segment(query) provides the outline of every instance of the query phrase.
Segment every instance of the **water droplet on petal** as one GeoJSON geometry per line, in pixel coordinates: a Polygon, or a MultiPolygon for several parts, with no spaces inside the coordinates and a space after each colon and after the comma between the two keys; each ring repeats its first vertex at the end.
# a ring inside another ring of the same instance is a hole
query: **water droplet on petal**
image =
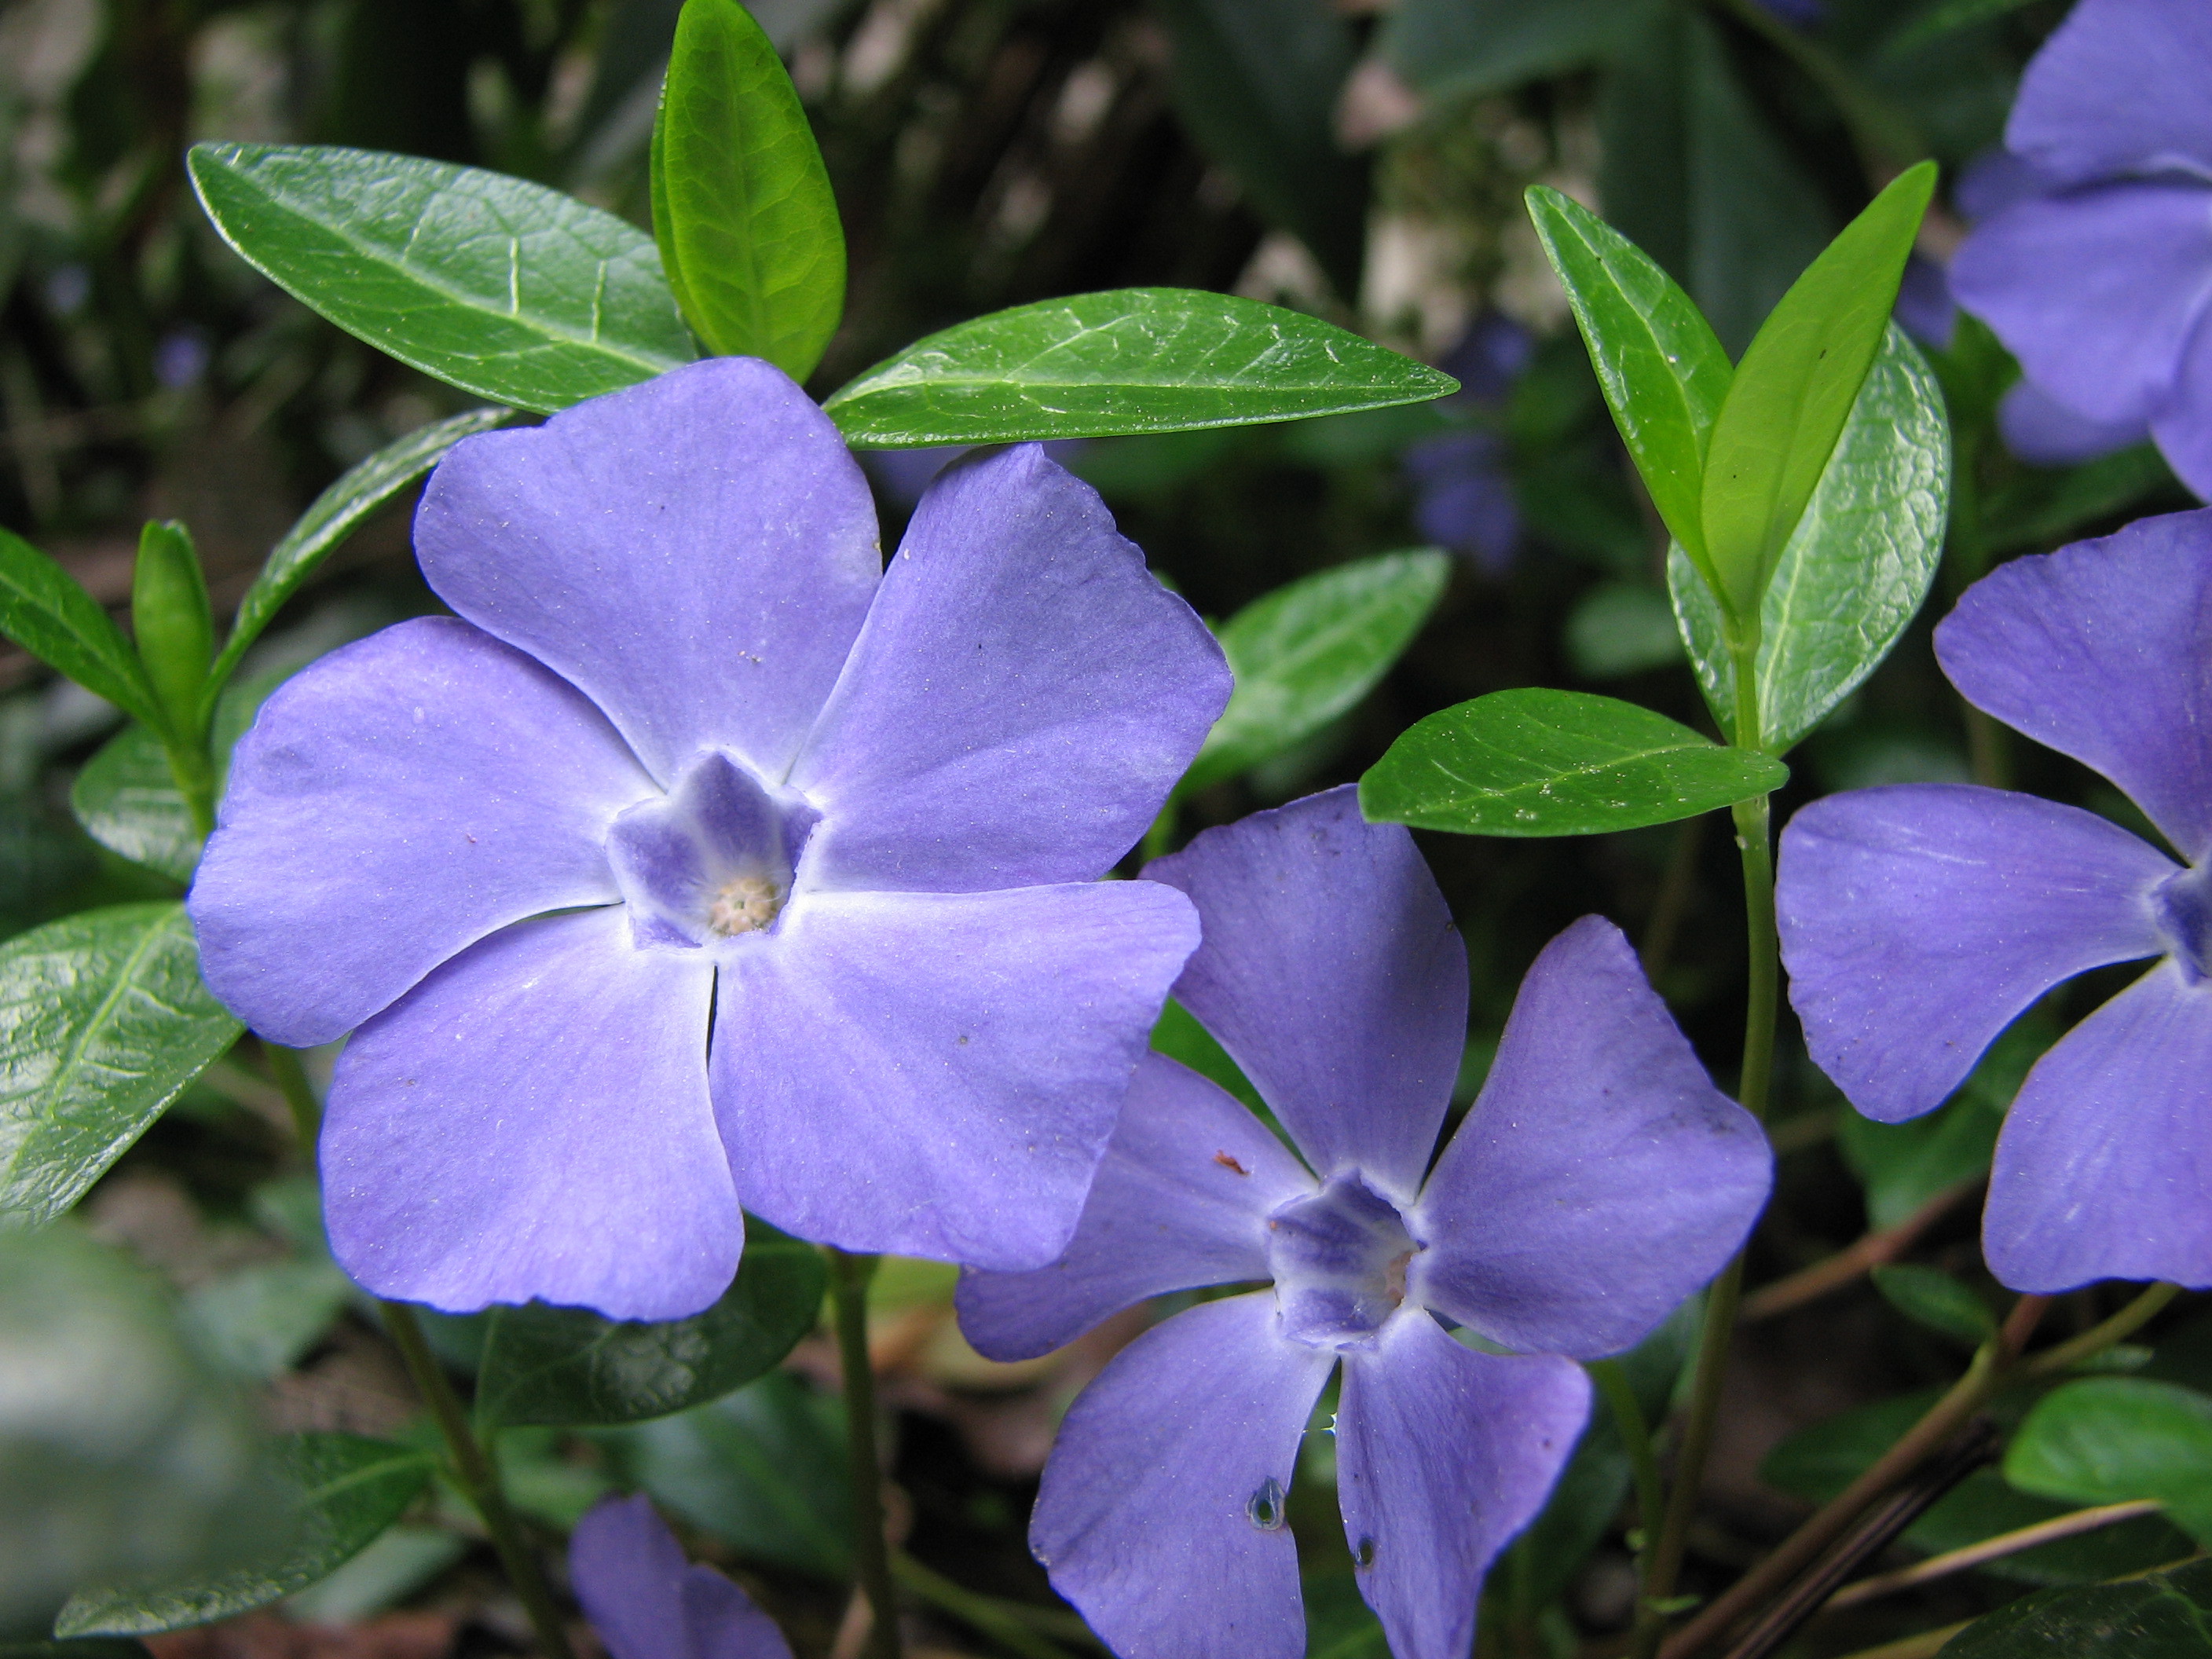
{"type": "Polygon", "coordinates": [[[1285,1520],[1284,1489],[1277,1480],[1271,1477],[1249,1499],[1246,1506],[1248,1516],[1255,1527],[1264,1531],[1281,1530],[1285,1520]]]}

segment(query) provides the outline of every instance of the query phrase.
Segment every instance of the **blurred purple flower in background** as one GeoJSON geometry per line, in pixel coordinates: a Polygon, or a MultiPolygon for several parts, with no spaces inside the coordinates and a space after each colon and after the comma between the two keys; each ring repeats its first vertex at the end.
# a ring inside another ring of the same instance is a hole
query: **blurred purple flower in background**
{"type": "Polygon", "coordinates": [[[678,1542],[644,1495],[604,1499],[578,1522],[568,1543],[571,1586],[611,1659],[791,1659],[791,1648],[780,1629],[735,1583],[709,1567],[689,1564],[678,1542]]]}
{"type": "MultiPolygon", "coordinates": [[[[1510,568],[1519,546],[1522,524],[1503,436],[1486,426],[1451,430],[1407,447],[1401,463],[1415,494],[1413,517],[1423,538],[1467,557],[1486,575],[1498,576],[1510,568]]],[[[1524,327],[1498,312],[1485,312],[1437,365],[1462,382],[1462,391],[1443,401],[1443,407],[1494,421],[1532,357],[1535,342],[1524,327]]]]}
{"type": "MultiPolygon", "coordinates": [[[[2199,495],[2212,495],[2212,8],[2200,0],[2081,0],[2029,65],[2007,126],[2006,143],[2022,165],[2002,190],[1984,190],[1984,205],[2027,184],[2033,192],[1996,209],[1974,230],[1951,264],[1950,286],[1960,304],[1985,322],[2020,361],[2027,380],[2057,408],[2118,433],[2147,428],[2175,471],[2199,495]]],[[[2052,424],[2044,410],[2016,411],[2006,428],[2025,458],[2079,459],[2087,437],[2071,447],[2051,441],[2052,424]]]]}
{"type": "Polygon", "coordinates": [[[1048,1261],[1066,1245],[1153,1019],[1198,934],[1188,902],[1156,884],[1096,881],[1141,836],[1227,700],[1221,653],[1187,606],[1155,581],[1091,491],[1027,446],[955,466],[930,489],[886,572],[865,482],[828,419],[783,374],[755,360],[718,358],[453,450],[429,481],[415,529],[424,576],[459,617],[407,622],[319,660],[272,696],[234,757],[228,794],[189,902],[210,985],[258,1032],[300,1047],[356,1031],[337,1066],[321,1147],[331,1243],[346,1270],[376,1293],[456,1310],[538,1297],[631,1319],[679,1317],[713,1303],[736,1271],[744,1203],[791,1233],[843,1246],[1017,1267],[1048,1261]]]}
{"type": "Polygon", "coordinates": [[[1936,633],[1938,659],[1963,696],[1998,720],[2097,770],[2124,791],[2189,862],[2186,867],[2100,816],[2030,796],[1965,785],[1904,785],[1831,796],[1799,811],[1783,836],[1778,899],[1784,955],[1811,1055],[1867,1117],[1890,1123],[1929,1112],[1949,1096],[2003,1028],[2052,987],[2093,967],[2158,956],[2159,965],[2093,1013],[2039,1060],[2019,1091],[1996,1151],[1984,1224],[1986,1259],[2000,1280],[2021,1291],[2057,1292],[2106,1278],[2212,1285],[2212,509],[2141,520],[2112,537],[2006,564],[1971,588],[1936,633]]]}
{"type": "Polygon", "coordinates": [[[1573,1361],[1629,1348],[1723,1265],[1746,1235],[1768,1191],[1771,1160],[1756,1123],[1714,1089],[1614,927],[1588,917],[1552,941],[1526,978],[1480,1097],[1425,1181],[1463,1051],[1468,1001],[1467,958],[1442,896],[1405,829],[1364,823],[1351,787],[1208,831],[1145,873],[1191,895],[1205,933],[1175,993],[1242,1066],[1306,1161],[1215,1085],[1155,1053],[1142,1063],[1074,1241],[1060,1261],[1026,1274],[969,1273],[958,1294],[963,1329],[984,1354],[1007,1360],[1049,1352],[1120,1308],[1166,1291],[1265,1279],[1273,1285],[1177,1313],[1124,1351],[1071,1408],[1046,1472],[1030,1536],[1054,1585],[1126,1659],[1291,1659],[1304,1650],[1296,1553],[1283,1509],[1309,1414],[1339,1362],[1345,1367],[1336,1425],[1340,1500],[1362,1589],[1401,1659],[1458,1659],[1468,1650],[1484,1570],[1540,1510],[1585,1421],[1589,1384],[1573,1361]],[[1483,1352],[1450,1338],[1431,1310],[1520,1354],[1483,1352]]]}

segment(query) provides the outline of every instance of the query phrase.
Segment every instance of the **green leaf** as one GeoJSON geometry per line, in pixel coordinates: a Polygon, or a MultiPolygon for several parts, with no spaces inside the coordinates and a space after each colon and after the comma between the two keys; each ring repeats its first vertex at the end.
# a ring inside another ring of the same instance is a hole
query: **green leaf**
{"type": "Polygon", "coordinates": [[[185,1298],[185,1320],[202,1351],[224,1371],[252,1381],[265,1381],[292,1367],[323,1335],[356,1293],[351,1280],[326,1255],[306,1259],[258,1262],[194,1288],[185,1298]]]}
{"type": "Polygon", "coordinates": [[[1233,296],[1181,289],[1127,289],[1048,301],[989,314],[927,337],[849,382],[823,405],[852,445],[866,448],[1131,434],[1266,422],[1425,401],[1456,391],[1453,378],[1311,317],[1233,296]]]}
{"type": "Polygon", "coordinates": [[[2168,1382],[2137,1377],[2098,1376],[2069,1383],[2044,1398],[2029,1414],[2007,1451],[2002,1471],[2012,1485],[2033,1494],[2089,1504],[2149,1498],[2163,1503],[2172,1520],[2203,1546],[2212,1543],[2212,1396],[2168,1382]]]}
{"type": "Polygon", "coordinates": [[[1376,43],[1386,61],[1408,84],[1433,97],[1472,97],[1510,90],[1527,81],[1585,66],[1617,51],[1662,8],[1652,0],[1549,0],[1536,5],[1523,0],[1404,0],[1386,15],[1376,43]]]}
{"type": "Polygon", "coordinates": [[[738,0],[686,0],[679,16],[652,149],[653,222],[660,255],[684,314],[702,342],[714,354],[761,356],[802,380],[815,367],[842,314],[847,279],[843,233],[825,167],[795,91],[769,38],[738,0]]]}
{"type": "MultiPolygon", "coordinates": [[[[1939,388],[1916,347],[1893,327],[1834,448],[1832,459],[1764,592],[1757,668],[1761,749],[1779,755],[1795,744],[1881,664],[1923,604],[1940,564],[1948,507],[1951,436],[1939,388]]],[[[1735,676],[1718,600],[1680,550],[1669,556],[1668,577],[1678,621],[1707,700],[1723,731],[1735,729],[1735,676]]]]}
{"type": "Polygon", "coordinates": [[[178,790],[160,738],[146,726],[135,721],[104,744],[79,772],[70,788],[70,806],[80,824],[96,841],[126,859],[155,870],[183,885],[190,884],[203,846],[190,811],[178,790]]]}
{"type": "Polygon", "coordinates": [[[1610,583],[1589,591],[1577,605],[1567,622],[1565,641],[1568,659],[1577,676],[1593,679],[1618,678],[1679,664],[1684,659],[1684,647],[1667,597],[1640,583],[1610,583]]]}
{"type": "Polygon", "coordinates": [[[487,1425],[622,1424],[677,1413],[731,1392],[774,1367],[817,1322],[827,1280],[819,1251],[756,1221],[750,1223],[740,1271],[732,1288],[711,1309],[684,1320],[654,1323],[613,1322],[586,1310],[533,1304],[495,1310],[488,1317],[477,1394],[477,1417],[487,1425]]]}
{"type": "Polygon", "coordinates": [[[1383,556],[1331,568],[1276,590],[1241,611],[1218,631],[1235,678],[1235,690],[1182,783],[1191,791],[1240,773],[1304,739],[1358,702],[1386,673],[1431,615],[1449,578],[1449,559],[1438,550],[1425,550],[1383,556]]]}
{"type": "Polygon", "coordinates": [[[1701,491],[1705,448],[1734,372],[1724,352],[1697,307],[1652,259],[1571,198],[1540,185],[1527,191],[1528,209],[1545,251],[1564,285],[1614,421],[1660,514],[1673,535],[1702,562],[1701,491]]]}
{"type": "Polygon", "coordinates": [[[1679,723],[1636,705],[1584,693],[1540,689],[1496,692],[1427,717],[1404,733],[1360,782],[1361,809],[1370,820],[1471,834],[1526,836],[1596,834],[1674,821],[1773,791],[1787,781],[1787,770],[1766,757],[1722,747],[1679,723]]]}
{"type": "Polygon", "coordinates": [[[105,610],[50,556],[7,530],[0,529],[0,631],[61,673],[137,718],[151,722],[160,718],[155,693],[133,647],[105,610]]]}
{"type": "Polygon", "coordinates": [[[143,1635],[210,1623],[274,1601],[319,1581],[363,1549],[396,1521],[427,1484],[434,1464],[428,1453],[346,1434],[310,1433],[299,1436],[287,1445],[286,1462],[298,1486],[295,1536],[290,1546],[238,1569],[181,1583],[81,1591],[66,1606],[54,1626],[58,1635],[143,1635]]]}
{"type": "Polygon", "coordinates": [[[2156,447],[2146,443],[2117,451],[2059,474],[2032,472],[1996,492],[1985,505],[1982,541],[1987,553],[1998,554],[2055,544],[2086,526],[2128,511],[2154,491],[2178,489],[2170,468],[2156,447]]]}
{"type": "Polygon", "coordinates": [[[180,904],[132,904],[80,913],[0,945],[0,1221],[38,1225],[68,1209],[190,1082],[239,1036],[242,1025],[213,999],[201,981],[193,934],[180,904]]]}
{"type": "Polygon", "coordinates": [[[2195,1561],[2142,1577],[2080,1589],[2037,1590],[1980,1619],[1942,1647],[1940,1659],[2082,1659],[2082,1656],[2104,1655],[2123,1659],[2212,1659],[2212,1561],[2195,1561]]]}
{"type": "Polygon", "coordinates": [[[1881,1264],[1872,1268],[1870,1275],[1877,1291],[1902,1315],[1919,1324],[1975,1348],[1997,1331],[1996,1318],[1986,1304],[1968,1286],[1936,1268],[1910,1264],[1881,1264]]]}
{"type": "Polygon", "coordinates": [[[653,377],[695,356],[650,239],[622,220],[539,185],[493,173],[413,157],[337,148],[201,143],[190,152],[189,168],[204,206],[221,234],[249,264],[340,327],[423,373],[497,402],[544,413],[653,377]]]}
{"type": "Polygon", "coordinates": [[[211,672],[201,717],[204,720],[244,654],[289,599],[314,574],[325,560],[366,520],[428,472],[462,439],[500,427],[515,417],[513,410],[495,407],[471,410],[418,428],[362,460],[323,491],[272,549],[256,579],[240,601],[228,635],[211,672]]]}
{"type": "Polygon", "coordinates": [[[1826,469],[1888,330],[1899,282],[1936,182],[1935,164],[1925,161],[1898,176],[1807,270],[1763,324],[1737,368],[1711,433],[1701,493],[1705,548],[1726,608],[1738,617],[1753,612],[1826,469]]]}
{"type": "Polygon", "coordinates": [[[197,713],[214,655],[214,624],[204,574],[189,529],[180,521],[149,521],[143,529],[134,573],[131,613],[138,653],[167,726],[188,744],[198,738],[197,713]]]}

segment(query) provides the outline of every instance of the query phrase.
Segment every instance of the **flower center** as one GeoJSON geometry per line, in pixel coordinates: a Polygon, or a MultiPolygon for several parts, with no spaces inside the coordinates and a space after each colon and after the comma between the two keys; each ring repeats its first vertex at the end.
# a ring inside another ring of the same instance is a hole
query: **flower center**
{"type": "Polygon", "coordinates": [[[1405,1301],[1407,1264],[1422,1246],[1408,1233],[1399,1211],[1354,1172],[1334,1176],[1317,1193],[1293,1200],[1275,1211],[1269,1219],[1269,1254],[1284,1334],[1310,1346],[1339,1349],[1369,1346],[1381,1326],[1405,1301]]]}
{"type": "Polygon", "coordinates": [[[2212,976],[2212,867],[2187,869],[2166,879],[2154,890],[2152,900],[2155,916],[2189,984],[2197,984],[2212,976]]]}
{"type": "Polygon", "coordinates": [[[633,941],[642,947],[698,948],[773,930],[787,904],[798,856],[818,815],[804,801],[764,785],[742,764],[718,751],[692,762],[666,796],[641,803],[620,815],[611,830],[605,847],[631,917],[633,941]]]}

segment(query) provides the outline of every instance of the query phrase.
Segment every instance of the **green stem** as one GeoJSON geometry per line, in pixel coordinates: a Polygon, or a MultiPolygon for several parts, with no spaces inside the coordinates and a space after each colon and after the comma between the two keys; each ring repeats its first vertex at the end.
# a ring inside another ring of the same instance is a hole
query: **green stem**
{"type": "Polygon", "coordinates": [[[866,1651],[872,1659],[900,1659],[900,1638],[884,1509],[872,1362],[867,1342],[866,1291],[878,1263],[874,1255],[852,1255],[825,1246],[842,1380],[854,1533],[854,1553],[858,1587],[868,1603],[872,1617],[866,1651]]]}
{"type": "Polygon", "coordinates": [[[1765,40],[1819,85],[1844,118],[1867,173],[1879,184],[1929,154],[1927,143],[1912,118],[1866,84],[1841,58],[1798,30],[1758,0],[1710,0],[1712,4],[1765,40]]]}
{"type": "MultiPolygon", "coordinates": [[[[890,1555],[890,1570],[896,1580],[920,1596],[1026,1659],[1071,1659],[1066,1650],[1030,1627],[1039,1615],[1051,1616],[1056,1610],[1041,1607],[1031,1608],[969,1590],[900,1552],[890,1555]]],[[[1078,1620],[1070,1615],[1076,1633],[1095,1643],[1078,1620]]]]}
{"type": "Polygon", "coordinates": [[[312,1085],[307,1075],[300,1051],[264,1040],[261,1045],[270,1074],[290,1110],[301,1146],[311,1160],[314,1156],[319,1131],[321,1108],[312,1085]]]}
{"type": "Polygon", "coordinates": [[[1663,1486],[1649,1425],[1623,1365],[1615,1358],[1589,1362],[1585,1367],[1611,1412],[1631,1462],[1642,1539],[1636,1552],[1639,1604],[1649,1597],[1648,1575],[1656,1532],[1664,1510],[1663,1486]]]}
{"type": "Polygon", "coordinates": [[[2036,1355],[2024,1368],[2033,1376],[2050,1376],[2063,1370],[2084,1358],[2104,1351],[2127,1339],[2160,1312],[2180,1293],[2180,1286],[2171,1283],[2156,1283],[2148,1287],[2118,1312],[2087,1331],[2036,1355]]]}
{"type": "Polygon", "coordinates": [[[386,1328],[416,1389],[434,1418],[447,1447],[453,1470],[465,1495],[481,1516],[547,1659],[574,1659],[562,1620],[554,1603],[534,1553],[505,1494],[495,1465],[472,1432],[465,1411],[425,1339],[411,1306],[386,1300],[380,1304],[386,1328]]]}
{"type": "Polygon", "coordinates": [[[204,739],[197,744],[165,741],[165,750],[171,775],[186,806],[195,834],[203,841],[213,832],[216,778],[214,763],[204,739]]]}

